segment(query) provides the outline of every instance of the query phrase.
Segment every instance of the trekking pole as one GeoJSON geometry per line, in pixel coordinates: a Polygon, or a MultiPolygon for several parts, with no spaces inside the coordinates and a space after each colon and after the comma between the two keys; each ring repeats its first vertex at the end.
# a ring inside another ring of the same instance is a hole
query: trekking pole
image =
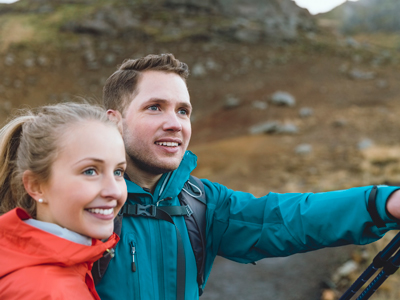
{"type": "MultiPolygon", "coordinates": [[[[400,231],[389,243],[386,247],[375,256],[372,263],[370,265],[359,277],[352,285],[342,296],[339,300],[348,300],[352,298],[355,294],[376,272],[376,271],[385,266],[385,265],[400,246],[400,231]]],[[[394,272],[390,274],[386,271],[382,276],[381,273],[385,271],[382,271],[374,280],[374,282],[377,281],[373,287],[368,286],[366,290],[362,294],[367,293],[368,288],[369,298],[375,291],[383,282],[390,275],[394,273],[398,269],[396,268],[394,272]],[[378,277],[385,277],[386,274],[387,276],[378,286],[377,284],[383,279],[378,279],[378,277]],[[372,288],[376,289],[371,292],[372,288]]],[[[393,258],[398,257],[396,260],[400,261],[400,257],[399,250],[393,258]]],[[[367,298],[357,298],[357,300],[364,299],[369,299],[367,298]]],[[[365,297],[366,295],[362,296],[365,297]]]]}
{"type": "Polygon", "coordinates": [[[357,300],[361,300],[368,299],[382,284],[388,277],[396,272],[400,266],[400,250],[388,261],[387,261],[383,269],[368,286],[363,292],[357,299],[357,300]]]}

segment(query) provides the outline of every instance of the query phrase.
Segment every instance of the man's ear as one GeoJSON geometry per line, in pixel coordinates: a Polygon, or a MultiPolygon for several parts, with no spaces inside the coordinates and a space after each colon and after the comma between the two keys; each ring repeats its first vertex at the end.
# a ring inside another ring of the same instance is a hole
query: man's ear
{"type": "Polygon", "coordinates": [[[24,187],[27,192],[35,201],[42,202],[44,197],[41,183],[40,183],[36,174],[29,170],[27,170],[23,173],[22,178],[22,179],[24,186],[24,187]]]}
{"type": "Polygon", "coordinates": [[[116,110],[109,109],[108,111],[107,109],[107,115],[108,119],[116,123],[119,131],[120,131],[121,135],[123,130],[122,120],[122,116],[120,112],[116,110]]]}

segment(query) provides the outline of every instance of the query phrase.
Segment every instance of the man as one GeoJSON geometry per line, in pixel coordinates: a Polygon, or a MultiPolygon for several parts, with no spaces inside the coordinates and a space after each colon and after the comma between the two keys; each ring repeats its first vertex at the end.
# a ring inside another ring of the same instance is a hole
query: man
{"type": "MultiPolygon", "coordinates": [[[[126,209],[122,222],[121,240],[115,250],[115,254],[97,288],[102,299],[198,299],[205,282],[198,281],[196,259],[192,248],[185,218],[181,216],[173,216],[171,220],[157,218],[155,211],[180,206],[178,197],[196,164],[196,155],[186,150],[191,136],[190,116],[192,108],[186,82],[188,75],[187,65],[175,59],[172,54],[149,56],[135,60],[127,60],[107,81],[104,88],[104,101],[109,118],[118,123],[125,142],[128,167],[126,173],[128,192],[127,205],[136,206],[136,211],[126,209]]],[[[284,256],[331,246],[369,243],[378,239],[388,230],[400,228],[396,220],[400,217],[400,194],[397,187],[381,187],[376,188],[368,187],[354,188],[349,190],[314,194],[279,194],[271,193],[259,199],[250,194],[231,190],[219,184],[202,179],[207,203],[206,214],[205,281],[208,277],[216,254],[241,263],[250,263],[266,257],[284,256]]]]}

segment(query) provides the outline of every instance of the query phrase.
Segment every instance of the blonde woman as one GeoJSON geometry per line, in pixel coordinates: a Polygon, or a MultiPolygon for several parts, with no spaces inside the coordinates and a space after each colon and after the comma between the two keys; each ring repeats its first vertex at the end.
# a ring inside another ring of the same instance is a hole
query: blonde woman
{"type": "Polygon", "coordinates": [[[126,165],[123,141],[121,135],[114,124],[108,120],[103,109],[86,104],[68,103],[42,107],[35,112],[30,111],[13,119],[0,132],[0,298],[5,300],[12,299],[100,299],[95,290],[90,270],[93,262],[111,251],[119,239],[113,232],[113,220],[126,200],[126,185],[123,177],[126,165]]]}

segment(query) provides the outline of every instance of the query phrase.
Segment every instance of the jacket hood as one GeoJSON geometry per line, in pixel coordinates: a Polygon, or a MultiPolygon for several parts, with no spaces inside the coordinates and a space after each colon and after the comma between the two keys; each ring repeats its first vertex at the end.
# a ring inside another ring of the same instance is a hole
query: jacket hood
{"type": "Polygon", "coordinates": [[[106,250],[114,247],[120,238],[114,234],[104,243],[96,239],[92,239],[92,246],[81,245],[59,237],[26,224],[23,220],[30,218],[29,214],[21,208],[17,208],[8,212],[0,217],[0,266],[0,278],[19,269],[32,266],[46,264],[54,264],[66,267],[85,262],[92,263],[101,257],[106,250]]]}

